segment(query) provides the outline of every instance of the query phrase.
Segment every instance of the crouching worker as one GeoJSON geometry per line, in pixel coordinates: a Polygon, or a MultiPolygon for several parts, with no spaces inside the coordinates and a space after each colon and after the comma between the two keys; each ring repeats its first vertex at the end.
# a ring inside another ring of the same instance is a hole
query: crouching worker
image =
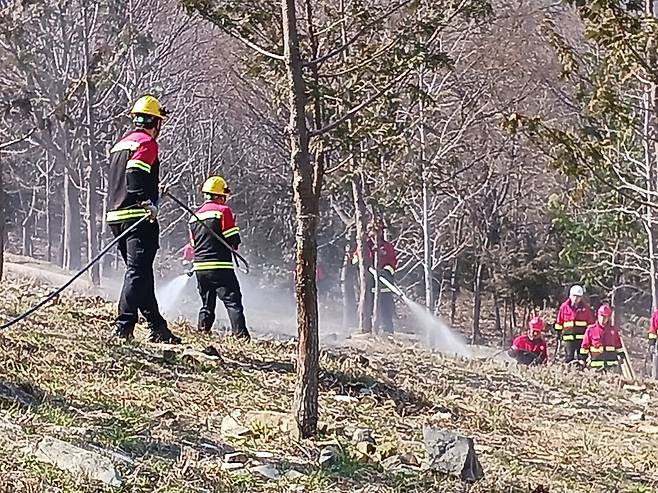
{"type": "Polygon", "coordinates": [[[612,309],[609,305],[605,304],[598,309],[596,323],[587,327],[581,346],[580,353],[580,360],[588,367],[594,369],[612,370],[618,372],[620,363],[625,356],[623,349],[621,339],[618,330],[611,323],[612,309]]]}
{"type": "Polygon", "coordinates": [[[516,360],[519,364],[528,365],[533,365],[546,364],[548,358],[546,341],[543,336],[544,327],[544,323],[542,319],[538,317],[534,317],[529,321],[527,334],[518,336],[513,342],[508,354],[516,360]]]}
{"type": "Polygon", "coordinates": [[[209,334],[214,323],[217,298],[221,299],[227,311],[233,336],[250,340],[250,335],[246,326],[240,286],[234,270],[232,251],[237,249],[241,241],[238,228],[235,224],[234,216],[226,201],[229,190],[224,179],[218,176],[212,176],[205,181],[202,187],[202,191],[206,200],[190,220],[190,244],[193,249],[184,249],[184,255],[193,254],[193,270],[196,276],[202,303],[198,319],[198,330],[209,334]],[[208,228],[217,233],[231,248],[227,248],[208,228]]]}

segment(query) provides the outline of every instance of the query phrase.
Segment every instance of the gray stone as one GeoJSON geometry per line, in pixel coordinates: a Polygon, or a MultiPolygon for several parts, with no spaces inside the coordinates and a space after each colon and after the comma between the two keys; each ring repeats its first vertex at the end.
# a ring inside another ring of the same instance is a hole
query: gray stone
{"type": "Polygon", "coordinates": [[[292,481],[296,481],[300,479],[305,477],[305,474],[302,473],[296,470],[293,469],[288,471],[284,474],[284,478],[292,481]]]}
{"type": "Polygon", "coordinates": [[[222,437],[227,438],[240,438],[246,436],[250,434],[250,429],[244,426],[239,422],[232,416],[228,415],[222,419],[221,428],[221,433],[222,437]]]}
{"type": "Polygon", "coordinates": [[[282,477],[280,473],[276,467],[270,464],[265,464],[250,468],[250,472],[258,474],[263,477],[270,480],[278,480],[282,477]]]}
{"type": "Polygon", "coordinates": [[[38,444],[34,453],[37,460],[50,464],[67,471],[74,475],[100,481],[111,486],[121,486],[121,481],[119,476],[112,463],[109,459],[98,454],[78,447],[63,441],[50,437],[44,437],[38,444]]]}
{"type": "Polygon", "coordinates": [[[373,437],[373,430],[366,428],[360,428],[355,430],[352,436],[352,441],[355,443],[364,442],[368,442],[373,444],[377,444],[376,443],[373,437]]]}
{"type": "Polygon", "coordinates": [[[335,464],[339,461],[341,453],[339,448],[336,446],[328,446],[323,448],[320,452],[319,461],[319,465],[322,467],[328,467],[335,464]]]}
{"type": "Polygon", "coordinates": [[[236,462],[222,462],[221,467],[222,470],[226,471],[230,471],[239,469],[243,469],[245,466],[245,464],[236,462]]]}
{"type": "Polygon", "coordinates": [[[229,453],[224,456],[223,461],[223,462],[228,463],[239,463],[243,464],[247,463],[249,459],[248,459],[247,455],[242,452],[235,452],[233,453],[229,453]]]}
{"type": "Polygon", "coordinates": [[[484,473],[477,457],[472,439],[454,432],[429,426],[423,427],[423,433],[429,469],[459,477],[465,481],[474,482],[484,478],[484,473]]]}

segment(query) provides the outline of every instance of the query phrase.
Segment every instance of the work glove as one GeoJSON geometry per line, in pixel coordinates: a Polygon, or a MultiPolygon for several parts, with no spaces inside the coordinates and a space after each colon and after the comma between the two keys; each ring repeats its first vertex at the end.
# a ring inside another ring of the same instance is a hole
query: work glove
{"type": "Polygon", "coordinates": [[[190,269],[185,271],[185,273],[188,277],[192,277],[194,273],[194,271],[191,267],[190,269]]]}
{"type": "Polygon", "coordinates": [[[654,339],[650,339],[648,345],[649,353],[653,355],[654,354],[656,353],[656,340],[654,339]]]}
{"type": "Polygon", "coordinates": [[[155,222],[157,218],[158,210],[157,206],[153,204],[150,200],[149,200],[142,202],[140,205],[146,210],[147,214],[147,216],[150,222],[155,222]]]}

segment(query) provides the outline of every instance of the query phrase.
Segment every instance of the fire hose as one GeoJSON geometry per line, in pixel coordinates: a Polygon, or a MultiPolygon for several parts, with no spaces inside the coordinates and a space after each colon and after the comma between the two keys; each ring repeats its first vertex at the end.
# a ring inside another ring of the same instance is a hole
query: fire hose
{"type": "Polygon", "coordinates": [[[148,219],[148,216],[144,216],[130,226],[123,232],[115,238],[108,244],[91,260],[80,270],[74,275],[64,284],[50,294],[44,299],[20,315],[0,326],[0,331],[8,328],[25,319],[34,313],[56,297],[91,268],[95,264],[113,247],[139,225],[148,219]]]}
{"type": "Polygon", "coordinates": [[[383,276],[379,276],[377,271],[373,267],[369,267],[369,270],[375,279],[377,279],[387,288],[392,292],[397,295],[403,298],[405,297],[404,293],[400,289],[385,278],[383,276]]]}
{"type": "MultiPolygon", "coordinates": [[[[91,260],[65,283],[54,291],[41,301],[20,315],[0,325],[0,331],[5,330],[14,325],[27,318],[55,298],[84,274],[94,265],[112,248],[142,223],[148,219],[148,216],[144,216],[130,226],[124,231],[110,242],[91,260]]],[[[163,190],[163,194],[169,197],[179,206],[194,217],[223,245],[231,251],[237,265],[240,269],[240,264],[238,260],[244,264],[245,272],[249,273],[249,266],[246,260],[229,245],[221,236],[202,221],[194,211],[167,190],[163,190]]]]}

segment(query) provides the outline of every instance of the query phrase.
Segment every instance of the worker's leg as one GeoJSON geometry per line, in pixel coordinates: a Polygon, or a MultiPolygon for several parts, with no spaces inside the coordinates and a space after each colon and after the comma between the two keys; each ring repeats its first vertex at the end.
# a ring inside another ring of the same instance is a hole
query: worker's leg
{"type": "Polygon", "coordinates": [[[196,273],[199,293],[202,301],[202,306],[199,312],[197,327],[199,331],[210,333],[215,319],[215,314],[217,295],[217,286],[214,277],[216,271],[208,270],[210,271],[200,271],[196,273]]]}
{"type": "Polygon", "coordinates": [[[232,335],[238,337],[248,339],[250,338],[246,323],[242,301],[242,296],[238,280],[234,270],[230,269],[217,270],[221,280],[217,293],[219,297],[222,301],[227,311],[231,326],[232,335]]]}
{"type": "Polygon", "coordinates": [[[373,327],[374,309],[374,290],[375,284],[374,279],[370,273],[367,273],[365,291],[365,303],[363,309],[364,315],[367,320],[365,321],[365,325],[362,329],[372,331],[376,328],[373,327]]]}
{"type": "Polygon", "coordinates": [[[578,354],[580,346],[580,341],[575,341],[572,340],[568,341],[562,341],[565,349],[565,363],[570,363],[578,358],[578,354]]]}
{"type": "Polygon", "coordinates": [[[385,333],[393,334],[394,330],[393,322],[395,307],[393,294],[390,292],[379,292],[379,322],[382,329],[385,333]]]}
{"type": "Polygon", "coordinates": [[[147,322],[150,332],[149,341],[154,342],[180,343],[180,339],[172,334],[168,327],[167,322],[160,313],[155,292],[155,285],[153,265],[159,245],[159,227],[157,222],[145,222],[139,225],[136,232],[136,243],[133,251],[134,261],[140,280],[141,291],[139,298],[139,308],[147,322]]]}
{"type": "MultiPolygon", "coordinates": [[[[138,319],[139,298],[139,294],[141,287],[138,269],[138,265],[135,259],[135,251],[137,247],[138,239],[134,230],[119,242],[119,250],[126,266],[122,288],[119,299],[118,308],[118,313],[115,323],[115,334],[120,337],[125,338],[131,338],[138,319]]],[[[121,223],[111,225],[112,234],[116,237],[122,234],[132,223],[121,223]]]]}

